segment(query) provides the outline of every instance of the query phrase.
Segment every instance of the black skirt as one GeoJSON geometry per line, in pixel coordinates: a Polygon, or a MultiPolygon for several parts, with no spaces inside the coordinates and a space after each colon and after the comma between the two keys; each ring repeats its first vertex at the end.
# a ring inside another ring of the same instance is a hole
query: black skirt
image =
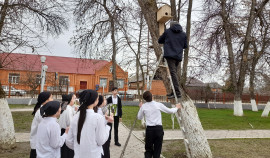
{"type": "MultiPolygon", "coordinates": [[[[66,146],[65,142],[61,148],[61,158],[73,158],[74,156],[74,151],[66,146]]],[[[65,132],[65,129],[61,129],[61,134],[62,136],[65,132]]]]}
{"type": "Polygon", "coordinates": [[[31,149],[30,154],[30,158],[36,158],[37,157],[36,153],[36,149],[31,149]]]}

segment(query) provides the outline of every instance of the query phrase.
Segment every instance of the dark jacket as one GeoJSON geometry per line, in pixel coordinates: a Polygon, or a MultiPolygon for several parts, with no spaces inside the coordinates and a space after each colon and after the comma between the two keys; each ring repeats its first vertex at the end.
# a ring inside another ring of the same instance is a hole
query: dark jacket
{"type": "MultiPolygon", "coordinates": [[[[118,98],[117,101],[118,99],[117,107],[118,111],[117,112],[119,117],[122,118],[122,106],[121,99],[118,95],[117,97],[118,98]]],[[[112,97],[111,95],[108,99],[107,97],[107,104],[111,104],[112,102],[112,97]]]]}
{"type": "Polygon", "coordinates": [[[177,24],[174,25],[168,29],[166,29],[164,33],[160,37],[158,41],[160,44],[164,44],[164,57],[174,59],[178,61],[182,61],[183,48],[184,49],[188,48],[187,47],[187,37],[185,32],[183,32],[181,25],[177,24]]]}

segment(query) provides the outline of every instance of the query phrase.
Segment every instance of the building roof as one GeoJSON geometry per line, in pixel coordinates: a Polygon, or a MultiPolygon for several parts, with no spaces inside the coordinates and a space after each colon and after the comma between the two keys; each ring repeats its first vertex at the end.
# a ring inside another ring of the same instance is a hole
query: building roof
{"type": "Polygon", "coordinates": [[[3,69],[13,70],[28,71],[41,71],[41,62],[40,58],[41,56],[45,56],[46,60],[44,64],[48,66],[48,68],[47,72],[69,73],[80,74],[95,74],[95,71],[100,69],[104,66],[109,63],[108,61],[104,60],[84,59],[68,57],[50,56],[44,55],[27,54],[11,53],[0,53],[0,65],[2,65],[3,69]]]}
{"type": "Polygon", "coordinates": [[[186,86],[191,87],[205,87],[206,86],[205,83],[193,77],[187,77],[186,84],[186,86]]]}
{"type": "Polygon", "coordinates": [[[209,82],[211,83],[206,83],[204,84],[209,85],[210,88],[221,89],[223,87],[221,85],[216,82],[209,82]]]}

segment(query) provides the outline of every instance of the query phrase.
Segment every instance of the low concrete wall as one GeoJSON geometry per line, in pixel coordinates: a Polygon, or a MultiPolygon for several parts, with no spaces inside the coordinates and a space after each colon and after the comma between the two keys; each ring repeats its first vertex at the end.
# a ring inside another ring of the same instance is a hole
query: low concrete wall
{"type": "MultiPolygon", "coordinates": [[[[28,104],[31,99],[32,98],[6,98],[8,102],[8,104],[27,104],[28,106],[28,104]]],[[[33,98],[31,102],[31,104],[36,104],[37,102],[37,98],[33,98]]],[[[55,100],[62,101],[59,99],[53,99],[55,100]]]]}

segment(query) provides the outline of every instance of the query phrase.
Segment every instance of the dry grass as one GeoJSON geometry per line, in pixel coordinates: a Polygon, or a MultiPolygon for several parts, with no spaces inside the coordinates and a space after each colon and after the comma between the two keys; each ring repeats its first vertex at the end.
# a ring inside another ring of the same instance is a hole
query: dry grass
{"type": "MultiPolygon", "coordinates": [[[[270,139],[226,139],[221,140],[208,140],[210,145],[213,156],[213,158],[269,158],[270,156],[269,145],[270,147],[270,139]]],[[[164,141],[163,145],[162,154],[167,158],[186,158],[185,152],[185,148],[182,140],[178,140],[180,141],[164,141]]]]}
{"type": "Polygon", "coordinates": [[[7,150],[1,150],[0,148],[0,158],[29,158],[30,154],[30,146],[29,142],[26,142],[22,143],[16,143],[16,147],[15,149],[7,150]]]}

